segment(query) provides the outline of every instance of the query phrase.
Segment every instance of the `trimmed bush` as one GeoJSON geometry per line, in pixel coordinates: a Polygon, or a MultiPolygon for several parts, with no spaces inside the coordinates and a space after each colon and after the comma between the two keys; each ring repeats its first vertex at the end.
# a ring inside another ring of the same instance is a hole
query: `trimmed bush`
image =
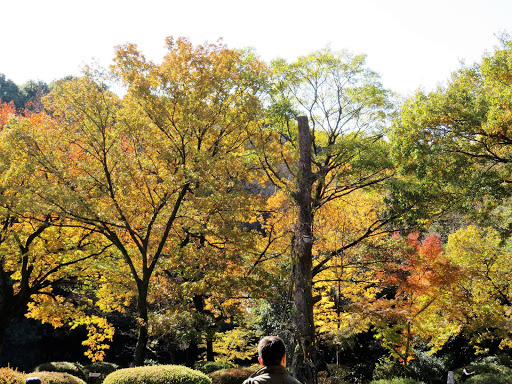
{"type": "Polygon", "coordinates": [[[87,380],[86,374],[82,365],[78,363],[68,362],[47,362],[49,363],[44,363],[37,366],[34,369],[35,372],[45,371],[52,372],[61,372],[70,374],[81,379],[85,381],[87,380]]]}
{"type": "Polygon", "coordinates": [[[33,372],[25,376],[28,377],[40,377],[42,384],[86,384],[84,380],[65,372],[38,371],[39,372],[33,372]]]}
{"type": "Polygon", "coordinates": [[[0,384],[23,384],[25,380],[26,375],[22,372],[9,368],[0,368],[0,384]]]}
{"type": "Polygon", "coordinates": [[[102,384],[133,384],[137,383],[152,384],[212,384],[211,379],[203,373],[184,366],[174,365],[162,365],[158,366],[147,366],[121,369],[109,374],[104,380],[102,384]]]}
{"type": "Polygon", "coordinates": [[[370,383],[371,384],[423,384],[423,382],[414,380],[414,379],[409,378],[397,377],[396,378],[388,379],[375,380],[370,383]]]}
{"type": "Polygon", "coordinates": [[[224,369],[235,368],[234,364],[225,362],[207,361],[201,361],[196,363],[194,366],[194,369],[198,370],[206,374],[207,374],[220,370],[224,369]]]}
{"type": "Polygon", "coordinates": [[[212,380],[213,384],[241,384],[250,376],[258,370],[254,367],[247,367],[245,368],[232,368],[224,369],[213,372],[208,375],[212,380]]]}

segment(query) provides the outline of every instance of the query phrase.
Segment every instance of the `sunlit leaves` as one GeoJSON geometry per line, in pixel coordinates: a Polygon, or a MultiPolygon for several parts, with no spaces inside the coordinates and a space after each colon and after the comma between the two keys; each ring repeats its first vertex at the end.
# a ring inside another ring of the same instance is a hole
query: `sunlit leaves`
{"type": "Polygon", "coordinates": [[[501,340],[500,347],[510,346],[512,329],[510,324],[512,291],[510,285],[510,279],[512,275],[509,246],[504,246],[497,232],[491,229],[480,229],[474,226],[470,226],[449,236],[446,252],[448,258],[460,267],[463,278],[459,280],[453,290],[451,300],[447,301],[453,321],[460,325],[480,350],[485,350],[487,341],[497,337],[501,340]]]}

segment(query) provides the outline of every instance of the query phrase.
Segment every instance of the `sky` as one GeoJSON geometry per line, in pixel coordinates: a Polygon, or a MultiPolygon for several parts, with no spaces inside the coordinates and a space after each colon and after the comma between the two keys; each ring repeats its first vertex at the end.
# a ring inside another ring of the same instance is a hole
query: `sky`
{"type": "Polygon", "coordinates": [[[420,88],[427,91],[446,83],[452,73],[461,67],[461,62],[468,64],[479,61],[486,52],[492,52],[499,43],[496,35],[504,31],[512,33],[512,0],[317,0],[311,1],[291,0],[136,0],[0,0],[1,21],[0,50],[0,72],[19,85],[29,80],[41,80],[47,82],[69,75],[79,75],[84,65],[95,63],[106,66],[112,63],[116,46],[134,42],[147,58],[159,63],[165,52],[164,45],[166,36],[187,37],[195,44],[215,42],[220,38],[231,48],[251,47],[266,63],[279,56],[290,61],[327,46],[334,50],[346,49],[355,54],[367,54],[367,66],[380,74],[383,85],[405,97],[420,88]]]}

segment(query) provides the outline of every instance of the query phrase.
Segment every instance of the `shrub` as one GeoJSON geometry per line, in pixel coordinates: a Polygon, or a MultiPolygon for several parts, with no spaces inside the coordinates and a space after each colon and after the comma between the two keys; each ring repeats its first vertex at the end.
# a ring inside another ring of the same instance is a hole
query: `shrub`
{"type": "Polygon", "coordinates": [[[39,372],[34,372],[25,376],[27,377],[31,377],[35,376],[41,379],[42,384],[86,384],[84,380],[65,372],[38,371],[39,372]]]}
{"type": "Polygon", "coordinates": [[[510,356],[506,354],[498,354],[500,355],[489,356],[483,357],[477,360],[476,364],[479,365],[491,365],[504,366],[510,368],[512,368],[512,360],[510,356]]]}
{"type": "Polygon", "coordinates": [[[410,368],[414,374],[412,377],[418,380],[431,384],[445,384],[447,380],[447,374],[448,370],[443,360],[436,356],[425,351],[416,351],[415,355],[415,359],[411,361],[410,368]]]}
{"type": "MultiPolygon", "coordinates": [[[[487,357],[482,359],[477,363],[472,364],[469,368],[470,371],[475,372],[475,374],[467,379],[466,382],[470,382],[474,380],[486,380],[486,378],[495,377],[498,379],[501,377],[512,377],[512,369],[504,365],[500,365],[501,361],[492,357],[487,357]],[[484,376],[484,378],[479,378],[479,376],[484,376]]],[[[455,382],[462,382],[463,380],[462,368],[458,368],[454,373],[455,382]]]]}
{"type": "Polygon", "coordinates": [[[207,361],[199,361],[201,362],[196,362],[195,366],[194,364],[194,369],[198,370],[206,374],[207,374],[220,370],[224,369],[235,368],[235,365],[231,363],[227,362],[207,361]]]}
{"type": "Polygon", "coordinates": [[[0,384],[23,384],[25,380],[26,375],[23,373],[13,369],[9,368],[0,368],[0,384]]]}
{"type": "Polygon", "coordinates": [[[510,375],[502,373],[484,373],[482,374],[478,374],[466,380],[465,384],[512,384],[512,378],[510,375]]]}
{"type": "Polygon", "coordinates": [[[212,380],[213,384],[241,384],[251,375],[258,370],[253,367],[247,367],[245,368],[234,368],[224,369],[213,372],[208,375],[212,380]]]}
{"type": "Polygon", "coordinates": [[[161,365],[159,366],[147,366],[121,369],[111,373],[104,379],[103,384],[132,384],[136,383],[153,384],[211,384],[210,378],[201,372],[192,369],[187,367],[175,365],[161,365]]]}
{"type": "Polygon", "coordinates": [[[45,371],[52,372],[61,372],[70,374],[81,379],[85,381],[87,380],[86,374],[82,365],[78,363],[68,362],[47,362],[49,363],[44,363],[37,366],[34,369],[35,372],[45,371]]]}
{"type": "Polygon", "coordinates": [[[411,376],[411,373],[408,373],[403,365],[397,362],[386,356],[380,358],[378,362],[375,366],[373,373],[373,381],[387,380],[391,380],[398,377],[404,377],[411,376]]]}
{"type": "Polygon", "coordinates": [[[370,384],[419,384],[419,383],[423,384],[423,382],[414,380],[415,379],[400,377],[394,377],[396,378],[388,379],[373,380],[370,384]]]}

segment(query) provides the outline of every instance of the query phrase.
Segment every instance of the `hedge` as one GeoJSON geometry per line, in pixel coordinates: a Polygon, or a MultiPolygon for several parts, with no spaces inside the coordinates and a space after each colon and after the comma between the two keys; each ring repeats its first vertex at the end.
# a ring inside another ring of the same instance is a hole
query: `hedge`
{"type": "Polygon", "coordinates": [[[61,372],[70,374],[81,379],[85,381],[87,380],[87,376],[82,365],[77,363],[62,361],[60,362],[50,362],[41,364],[35,367],[34,370],[36,372],[44,371],[53,372],[61,372]]]}
{"type": "Polygon", "coordinates": [[[103,384],[132,384],[136,383],[151,384],[212,384],[211,379],[203,373],[184,366],[172,365],[162,365],[158,366],[149,366],[120,369],[108,375],[103,382],[103,384]]]}
{"type": "Polygon", "coordinates": [[[210,373],[208,376],[212,379],[213,384],[241,384],[250,376],[257,371],[257,367],[249,367],[247,368],[234,368],[224,369],[210,373]]]}
{"type": "Polygon", "coordinates": [[[75,376],[65,372],[38,371],[39,372],[33,372],[25,376],[28,377],[40,377],[42,384],[86,384],[85,381],[75,376]]]}

